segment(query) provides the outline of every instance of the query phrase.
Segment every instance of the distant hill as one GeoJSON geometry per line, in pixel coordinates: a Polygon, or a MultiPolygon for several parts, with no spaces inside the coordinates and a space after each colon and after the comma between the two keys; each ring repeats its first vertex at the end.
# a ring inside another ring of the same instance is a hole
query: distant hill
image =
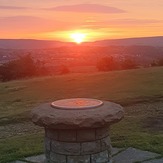
{"type": "Polygon", "coordinates": [[[97,41],[93,43],[96,45],[106,46],[110,45],[123,46],[148,46],[163,47],[163,36],[159,36],[157,37],[148,37],[134,38],[118,39],[113,39],[107,40],[97,41]]]}
{"type": "MultiPolygon", "coordinates": [[[[58,41],[44,40],[24,39],[0,39],[0,48],[9,49],[39,49],[54,48],[64,46],[73,46],[74,44],[75,43],[62,42],[58,41]]],[[[135,38],[117,39],[104,40],[100,41],[91,42],[83,43],[83,45],[92,46],[113,46],[111,45],[120,46],[150,46],[159,47],[163,47],[163,36],[158,36],[160,37],[149,37],[135,38]]]]}
{"type": "Polygon", "coordinates": [[[68,45],[68,43],[61,42],[59,41],[43,40],[26,39],[0,39],[0,48],[9,49],[41,49],[52,48],[68,45]]]}

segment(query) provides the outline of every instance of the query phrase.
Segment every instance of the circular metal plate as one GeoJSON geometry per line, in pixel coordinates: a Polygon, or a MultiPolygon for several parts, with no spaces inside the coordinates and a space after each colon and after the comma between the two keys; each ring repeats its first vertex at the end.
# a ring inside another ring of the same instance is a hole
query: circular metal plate
{"type": "Polygon", "coordinates": [[[72,110],[70,109],[89,109],[97,107],[102,105],[103,103],[102,101],[94,99],[84,98],[71,98],[73,99],[68,99],[58,100],[51,103],[52,107],[54,107],[60,109],[68,110],[68,109],[72,110]]]}

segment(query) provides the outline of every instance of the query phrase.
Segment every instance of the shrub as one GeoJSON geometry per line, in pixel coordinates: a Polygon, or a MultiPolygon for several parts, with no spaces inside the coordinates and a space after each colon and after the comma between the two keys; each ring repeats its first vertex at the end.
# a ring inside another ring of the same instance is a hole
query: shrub
{"type": "Polygon", "coordinates": [[[70,73],[70,71],[67,66],[62,66],[60,72],[61,75],[70,73]]]}
{"type": "Polygon", "coordinates": [[[118,63],[112,58],[114,57],[105,57],[103,58],[97,62],[97,69],[100,71],[110,71],[118,69],[118,63]]]}
{"type": "Polygon", "coordinates": [[[134,69],[138,67],[138,66],[135,61],[130,58],[125,58],[125,59],[121,64],[122,69],[134,69]]]}

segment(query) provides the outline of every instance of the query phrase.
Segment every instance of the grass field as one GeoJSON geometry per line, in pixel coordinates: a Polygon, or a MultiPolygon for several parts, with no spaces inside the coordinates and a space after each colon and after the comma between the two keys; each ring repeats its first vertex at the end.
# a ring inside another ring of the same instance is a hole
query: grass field
{"type": "Polygon", "coordinates": [[[159,68],[153,68],[122,71],[117,71],[105,73],[77,74],[30,79],[25,80],[0,83],[0,162],[3,163],[30,155],[41,153],[43,152],[43,129],[32,124],[30,120],[30,111],[40,103],[49,102],[59,99],[77,97],[87,97],[113,101],[121,104],[125,109],[125,118],[119,123],[112,126],[111,132],[112,145],[119,147],[126,147],[130,146],[159,153],[163,155],[163,67],[159,68]]]}

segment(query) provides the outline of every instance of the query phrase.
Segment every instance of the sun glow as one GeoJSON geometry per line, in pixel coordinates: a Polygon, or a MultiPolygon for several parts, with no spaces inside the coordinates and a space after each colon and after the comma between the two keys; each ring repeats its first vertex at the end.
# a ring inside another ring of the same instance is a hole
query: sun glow
{"type": "Polygon", "coordinates": [[[79,44],[83,42],[84,42],[84,40],[86,36],[86,34],[78,32],[74,33],[73,32],[70,36],[73,40],[73,42],[77,42],[75,43],[79,44]]]}

